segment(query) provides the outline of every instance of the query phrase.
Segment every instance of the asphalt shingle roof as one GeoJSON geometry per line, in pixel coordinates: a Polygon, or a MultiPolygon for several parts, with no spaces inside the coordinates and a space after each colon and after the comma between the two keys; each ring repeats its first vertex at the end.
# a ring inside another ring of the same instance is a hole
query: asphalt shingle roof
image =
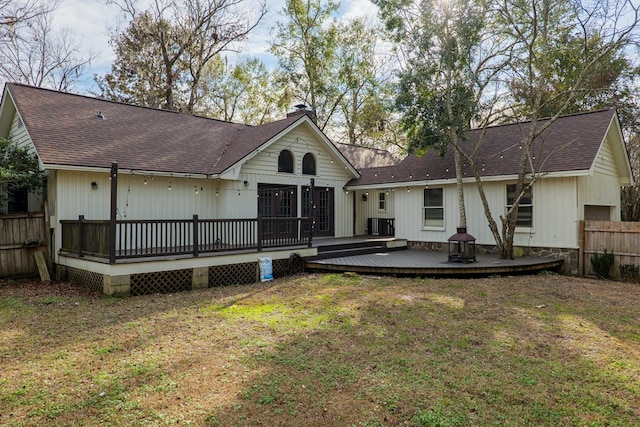
{"type": "MultiPolygon", "coordinates": [[[[532,149],[536,171],[548,173],[555,172],[588,170],[595,159],[612,119],[616,114],[615,110],[609,109],[560,117],[544,132],[535,141],[532,149]]],[[[430,150],[422,156],[410,155],[394,166],[370,168],[362,170],[360,178],[348,182],[352,186],[448,179],[455,179],[453,149],[449,149],[444,157],[439,157],[436,150],[430,150]]],[[[486,132],[475,158],[482,169],[481,177],[517,175],[522,143],[530,128],[531,122],[521,122],[486,128],[486,132]]],[[[476,129],[468,132],[468,140],[461,143],[468,150],[473,147],[480,137],[482,130],[476,129]]],[[[463,167],[463,174],[468,177],[473,177],[472,169],[466,163],[463,167]]],[[[539,120],[537,126],[541,127],[546,120],[539,120]]]]}
{"type": "Polygon", "coordinates": [[[218,174],[300,119],[302,115],[296,115],[261,126],[249,126],[162,110],[134,106],[115,102],[12,83],[8,83],[6,87],[12,97],[40,157],[45,165],[58,165],[107,168],[115,161],[121,169],[157,171],[193,174],[218,174]],[[100,112],[104,116],[104,120],[97,117],[100,112]]]}

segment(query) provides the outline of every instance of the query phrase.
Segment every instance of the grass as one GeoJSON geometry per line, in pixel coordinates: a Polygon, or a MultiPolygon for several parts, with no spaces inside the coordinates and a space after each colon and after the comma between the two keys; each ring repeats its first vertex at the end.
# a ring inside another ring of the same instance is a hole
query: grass
{"type": "Polygon", "coordinates": [[[89,293],[68,284],[0,283],[0,424],[11,426],[73,425],[324,426],[372,427],[393,426],[623,426],[640,425],[640,286],[633,284],[548,275],[461,280],[396,278],[336,275],[304,275],[262,284],[211,289],[175,294],[116,299],[89,293]]]}

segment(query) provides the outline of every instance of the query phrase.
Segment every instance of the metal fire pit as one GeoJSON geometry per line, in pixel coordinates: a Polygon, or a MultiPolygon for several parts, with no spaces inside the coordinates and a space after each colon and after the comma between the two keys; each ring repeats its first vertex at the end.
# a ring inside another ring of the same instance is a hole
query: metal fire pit
{"type": "Polygon", "coordinates": [[[448,262],[454,262],[467,263],[476,262],[475,241],[476,239],[471,235],[467,233],[466,227],[457,227],[457,233],[451,236],[448,240],[448,262]]]}

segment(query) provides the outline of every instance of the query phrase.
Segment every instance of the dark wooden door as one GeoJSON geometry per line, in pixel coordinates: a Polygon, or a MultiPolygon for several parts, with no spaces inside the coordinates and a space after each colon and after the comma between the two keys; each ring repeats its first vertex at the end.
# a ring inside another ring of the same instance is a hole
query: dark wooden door
{"type": "MultiPolygon", "coordinates": [[[[314,236],[333,236],[335,233],[335,218],[334,195],[334,189],[329,187],[314,187],[314,198],[316,206],[314,214],[315,223],[314,236]]],[[[302,187],[302,217],[311,217],[311,194],[310,187],[302,187]]]]}
{"type": "MultiPolygon", "coordinates": [[[[295,218],[297,215],[297,187],[273,184],[258,184],[258,216],[264,219],[271,218],[295,218]]],[[[288,237],[294,237],[297,233],[297,228],[293,226],[295,222],[287,221],[275,221],[263,220],[262,234],[263,238],[288,237]]]]}

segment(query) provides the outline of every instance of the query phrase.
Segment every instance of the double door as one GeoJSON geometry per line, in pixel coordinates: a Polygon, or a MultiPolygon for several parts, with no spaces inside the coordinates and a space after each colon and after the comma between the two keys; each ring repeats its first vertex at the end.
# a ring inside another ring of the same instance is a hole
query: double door
{"type": "MultiPolygon", "coordinates": [[[[334,189],[325,187],[315,187],[312,192],[310,186],[304,186],[299,188],[302,194],[301,201],[301,217],[311,217],[313,212],[315,221],[314,236],[334,236],[334,189]],[[312,204],[315,200],[315,209],[312,211],[312,204]]],[[[296,218],[298,210],[298,186],[293,186],[270,184],[258,184],[258,215],[263,218],[296,218]]],[[[291,236],[297,233],[297,224],[292,221],[265,221],[263,225],[263,235],[268,237],[270,235],[291,236]]],[[[308,232],[308,225],[304,225],[301,232],[308,232]]]]}

